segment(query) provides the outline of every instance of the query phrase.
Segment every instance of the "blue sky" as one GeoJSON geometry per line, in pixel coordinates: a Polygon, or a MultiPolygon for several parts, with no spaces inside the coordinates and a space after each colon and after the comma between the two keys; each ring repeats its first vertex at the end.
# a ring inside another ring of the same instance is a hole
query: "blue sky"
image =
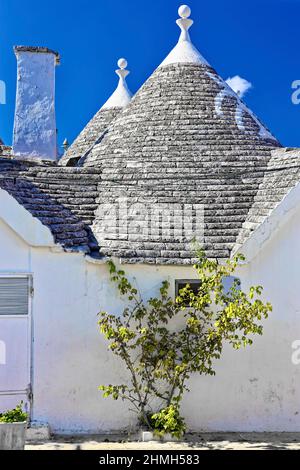
{"type": "MultiPolygon", "coordinates": [[[[179,30],[175,23],[178,8],[183,2],[175,0],[22,0],[0,0],[0,79],[5,81],[7,88],[7,105],[0,105],[0,135],[7,144],[11,144],[16,84],[16,61],[12,49],[13,45],[47,46],[60,52],[62,60],[61,66],[57,68],[56,83],[56,108],[59,145],[67,137],[70,143],[114,90],[118,79],[114,74],[117,59],[124,56],[128,60],[131,73],[128,79],[129,88],[135,93],[177,42],[179,30]]],[[[299,21],[300,15],[300,0],[215,0],[211,2],[199,0],[188,0],[195,23],[191,30],[193,42],[204,56],[223,78],[239,75],[252,83],[253,87],[243,99],[249,105],[285,146],[300,146],[300,105],[293,105],[291,99],[293,80],[300,80],[300,55],[299,51],[300,35],[299,21]]]]}

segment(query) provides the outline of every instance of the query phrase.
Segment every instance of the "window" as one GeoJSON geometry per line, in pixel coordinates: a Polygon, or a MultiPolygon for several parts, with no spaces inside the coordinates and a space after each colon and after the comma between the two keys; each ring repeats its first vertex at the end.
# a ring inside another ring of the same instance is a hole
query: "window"
{"type": "MultiPolygon", "coordinates": [[[[201,284],[200,280],[176,280],[175,283],[175,296],[177,297],[179,294],[180,290],[186,287],[186,285],[190,285],[191,289],[196,296],[199,292],[199,291],[201,284]]],[[[240,290],[240,281],[238,278],[232,276],[228,276],[223,279],[223,289],[225,294],[229,293],[230,289],[233,285],[234,281],[238,281],[239,283],[237,287],[238,290],[240,290]]],[[[187,301],[186,306],[188,306],[188,302],[187,301]]]]}
{"type": "MultiPolygon", "coordinates": [[[[176,280],[175,283],[175,291],[176,297],[178,296],[180,291],[186,287],[188,284],[195,295],[198,295],[201,284],[202,283],[198,280],[176,280]]],[[[187,307],[189,306],[189,302],[187,301],[183,304],[187,307]]]]}
{"type": "Polygon", "coordinates": [[[175,286],[176,298],[179,294],[180,290],[184,288],[189,284],[194,294],[197,295],[199,291],[201,284],[199,280],[176,280],[175,282],[175,286]]]}
{"type": "Polygon", "coordinates": [[[66,166],[69,167],[77,167],[78,165],[78,163],[80,159],[80,157],[72,157],[74,158],[70,158],[69,161],[68,161],[66,166]]]}
{"type": "Polygon", "coordinates": [[[0,276],[0,316],[11,316],[20,315],[20,316],[29,314],[29,304],[30,282],[30,278],[27,276],[21,277],[10,277],[0,276]]]}

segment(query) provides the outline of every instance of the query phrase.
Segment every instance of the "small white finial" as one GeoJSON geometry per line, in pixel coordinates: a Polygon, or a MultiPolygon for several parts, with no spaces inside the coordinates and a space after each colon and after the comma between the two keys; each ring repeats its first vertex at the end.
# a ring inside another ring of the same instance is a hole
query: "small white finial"
{"type": "Polygon", "coordinates": [[[181,31],[181,35],[179,39],[179,41],[190,41],[189,30],[190,28],[193,24],[193,20],[190,19],[191,11],[190,7],[186,5],[182,5],[179,9],[178,11],[179,15],[181,18],[176,21],[177,25],[180,27],[181,31]]]}
{"type": "Polygon", "coordinates": [[[183,5],[179,7],[178,13],[181,18],[189,18],[191,14],[191,8],[187,5],[183,5]]]}
{"type": "Polygon", "coordinates": [[[69,147],[69,143],[67,139],[68,138],[66,138],[63,143],[62,146],[65,152],[66,151],[67,151],[69,147]]]}
{"type": "Polygon", "coordinates": [[[119,70],[116,70],[116,74],[122,79],[124,80],[129,74],[130,73],[126,68],[128,64],[127,60],[124,58],[120,58],[117,63],[119,67],[119,70]]]}
{"type": "Polygon", "coordinates": [[[126,69],[128,64],[126,58],[120,58],[117,63],[119,68],[116,73],[119,77],[119,82],[117,87],[115,91],[101,109],[103,110],[112,108],[116,107],[117,108],[122,108],[126,106],[130,102],[132,95],[128,88],[126,81],[126,77],[131,73],[126,69]]]}
{"type": "Polygon", "coordinates": [[[180,17],[176,22],[181,30],[181,34],[178,42],[166,58],[161,64],[160,67],[171,64],[182,63],[189,63],[205,65],[209,65],[196,48],[192,43],[189,34],[189,29],[193,24],[193,20],[189,18],[191,14],[191,10],[189,6],[183,5],[178,9],[178,13],[180,17]]]}
{"type": "Polygon", "coordinates": [[[126,69],[126,68],[128,64],[127,60],[123,58],[121,58],[117,61],[119,62],[117,63],[121,70],[122,69],[126,69]]]}

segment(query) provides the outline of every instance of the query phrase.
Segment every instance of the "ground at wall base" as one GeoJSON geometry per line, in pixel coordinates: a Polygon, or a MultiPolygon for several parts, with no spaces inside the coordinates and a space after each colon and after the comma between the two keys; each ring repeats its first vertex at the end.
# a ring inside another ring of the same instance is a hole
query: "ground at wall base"
{"type": "Polygon", "coordinates": [[[181,442],[171,442],[165,443],[153,442],[145,442],[130,440],[123,435],[81,436],[68,437],[64,436],[54,436],[51,440],[47,440],[40,442],[28,442],[24,450],[132,450],[274,450],[300,450],[300,432],[297,433],[202,433],[188,434],[183,438],[181,442]]]}

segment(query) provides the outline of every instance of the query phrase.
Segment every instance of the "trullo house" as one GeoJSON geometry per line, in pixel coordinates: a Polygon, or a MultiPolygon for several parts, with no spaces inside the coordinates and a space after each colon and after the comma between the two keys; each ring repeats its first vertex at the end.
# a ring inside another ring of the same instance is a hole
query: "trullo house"
{"type": "Polygon", "coordinates": [[[97,387],[102,383],[119,383],[127,378],[121,363],[112,358],[97,329],[97,314],[101,308],[117,314],[123,306],[117,291],[110,281],[106,261],[112,257],[116,263],[122,264],[145,298],[157,294],[161,281],[169,279],[173,297],[181,280],[194,280],[192,238],[202,243],[208,257],[224,261],[234,253],[243,252],[248,259],[238,273],[243,286],[263,284],[265,298],[272,302],[274,310],[262,335],[250,349],[235,352],[228,347],[218,364],[216,377],[198,376],[192,379],[191,392],[184,401],[182,410],[190,430],[245,431],[300,431],[300,365],[294,360],[300,332],[300,149],[284,148],[202,56],[190,39],[189,30],[192,25],[190,8],[180,7],[177,23],[181,30],[178,43],[133,97],[126,84],[127,62],[122,58],[118,63],[118,84],[116,90],[58,162],[54,100],[55,71],[60,56],[48,48],[17,46],[15,50],[18,71],[16,108],[12,148],[0,145],[0,409],[8,408],[23,399],[28,405],[32,423],[49,424],[54,432],[107,432],[131,427],[135,419],[124,404],[103,399],[97,387]]]}

